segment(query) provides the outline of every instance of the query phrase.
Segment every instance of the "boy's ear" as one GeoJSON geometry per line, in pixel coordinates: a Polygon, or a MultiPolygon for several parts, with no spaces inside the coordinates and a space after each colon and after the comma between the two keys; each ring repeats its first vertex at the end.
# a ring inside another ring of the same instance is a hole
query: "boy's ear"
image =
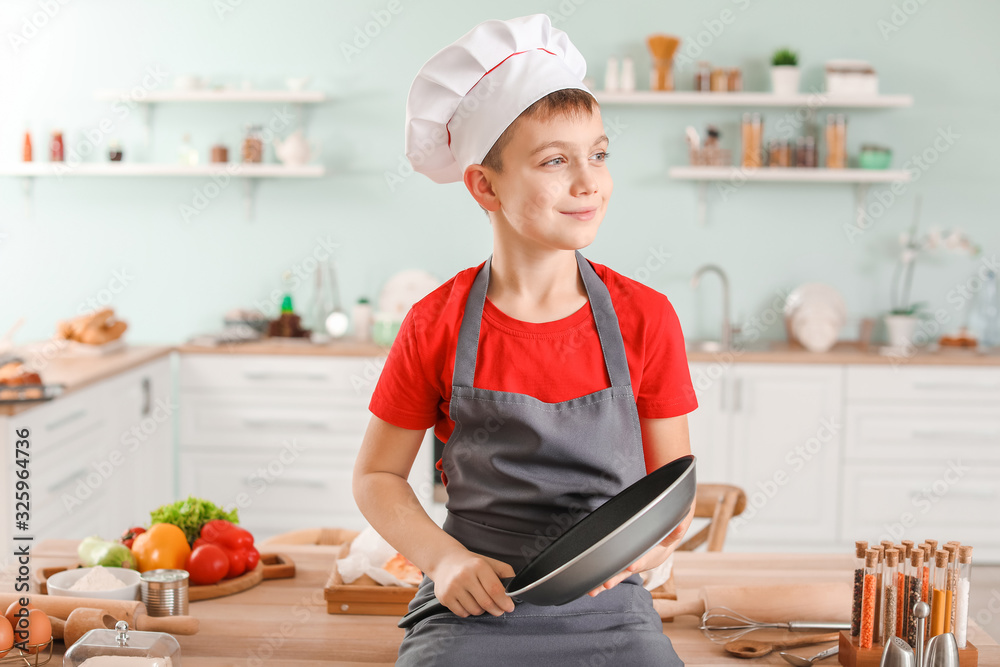
{"type": "Polygon", "coordinates": [[[490,169],[481,165],[474,164],[467,167],[463,175],[463,181],[469,192],[480,206],[488,212],[500,210],[500,201],[494,190],[492,183],[494,172],[490,169]]]}

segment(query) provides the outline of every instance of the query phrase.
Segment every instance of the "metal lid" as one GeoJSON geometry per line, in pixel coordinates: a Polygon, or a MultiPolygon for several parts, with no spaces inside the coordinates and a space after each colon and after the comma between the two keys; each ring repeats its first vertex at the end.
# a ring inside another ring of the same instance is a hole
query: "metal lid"
{"type": "Polygon", "coordinates": [[[144,587],[153,590],[176,589],[188,586],[189,573],[185,570],[165,569],[157,569],[145,572],[141,574],[141,581],[144,587]]]}

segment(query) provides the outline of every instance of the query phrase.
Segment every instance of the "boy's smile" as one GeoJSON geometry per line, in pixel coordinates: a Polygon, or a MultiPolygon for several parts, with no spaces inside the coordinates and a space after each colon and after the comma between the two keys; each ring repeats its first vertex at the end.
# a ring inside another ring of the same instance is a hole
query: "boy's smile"
{"type": "Polygon", "coordinates": [[[591,244],[604,217],[613,186],[612,179],[605,162],[608,144],[604,131],[599,110],[595,108],[594,113],[560,113],[546,120],[530,117],[519,118],[515,123],[513,136],[501,152],[502,172],[487,170],[485,174],[493,192],[486,196],[492,206],[479,202],[491,212],[495,224],[514,234],[523,243],[543,249],[577,250],[591,244]]]}

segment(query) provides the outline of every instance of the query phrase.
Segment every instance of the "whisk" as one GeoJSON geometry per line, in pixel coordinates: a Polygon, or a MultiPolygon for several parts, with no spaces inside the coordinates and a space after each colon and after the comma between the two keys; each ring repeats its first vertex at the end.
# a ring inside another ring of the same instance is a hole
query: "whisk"
{"type": "Polygon", "coordinates": [[[723,644],[740,638],[745,635],[760,629],[782,629],[791,631],[836,630],[850,630],[850,623],[836,622],[809,622],[799,621],[777,622],[764,622],[755,620],[724,606],[710,608],[704,612],[699,630],[714,643],[723,644]],[[712,621],[720,621],[720,624],[711,624],[712,621]]]}

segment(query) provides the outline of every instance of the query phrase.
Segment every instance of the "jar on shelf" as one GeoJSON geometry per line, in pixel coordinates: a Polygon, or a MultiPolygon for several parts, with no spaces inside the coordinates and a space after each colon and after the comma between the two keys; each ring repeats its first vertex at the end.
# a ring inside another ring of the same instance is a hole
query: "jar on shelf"
{"type": "Polygon", "coordinates": [[[712,92],[724,92],[728,91],[728,85],[729,79],[727,70],[722,68],[716,68],[711,70],[711,82],[710,86],[712,92]]]}
{"type": "Polygon", "coordinates": [[[263,148],[262,127],[258,125],[248,125],[242,145],[242,161],[245,163],[261,163],[263,158],[263,148]]]}
{"type": "Polygon", "coordinates": [[[778,139],[770,141],[768,153],[769,155],[768,166],[773,167],[792,167],[792,161],[791,147],[789,141],[784,139],[778,139]]]}
{"type": "Polygon", "coordinates": [[[50,145],[50,162],[64,162],[64,147],[63,134],[62,130],[53,130],[50,145]]]}
{"type": "Polygon", "coordinates": [[[743,115],[741,130],[742,134],[742,153],[741,166],[749,168],[756,168],[762,166],[763,130],[763,123],[761,114],[756,112],[748,112],[743,115]]]}
{"type": "Polygon", "coordinates": [[[699,92],[709,92],[711,89],[711,79],[712,69],[710,63],[706,61],[699,61],[696,66],[694,81],[694,91],[699,92]]]}
{"type": "Polygon", "coordinates": [[[743,90],[742,77],[742,73],[740,68],[732,68],[728,70],[728,92],[740,92],[743,90]]]}
{"type": "Polygon", "coordinates": [[[817,165],[816,146],[814,137],[810,136],[804,136],[797,139],[795,155],[796,159],[795,162],[796,166],[802,168],[815,168],[817,165]]]}
{"type": "Polygon", "coordinates": [[[842,114],[828,114],[825,131],[826,141],[826,168],[847,168],[846,123],[846,116],[842,114]]]}

